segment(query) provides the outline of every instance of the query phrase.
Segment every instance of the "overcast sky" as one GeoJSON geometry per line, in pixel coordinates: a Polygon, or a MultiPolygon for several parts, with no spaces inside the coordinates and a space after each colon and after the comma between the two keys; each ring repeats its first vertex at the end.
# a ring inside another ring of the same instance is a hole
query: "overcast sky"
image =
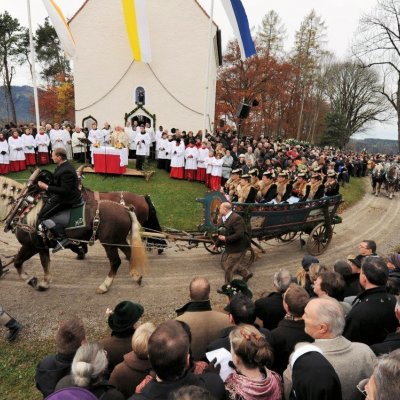
{"type": "MultiPolygon", "coordinates": [[[[354,37],[360,16],[374,8],[377,0],[246,0],[242,0],[248,16],[250,26],[258,28],[263,17],[269,10],[273,9],[278,13],[286,27],[287,35],[285,50],[290,50],[292,46],[295,32],[306,15],[313,9],[324,20],[327,27],[327,48],[339,58],[347,58],[350,44],[354,37]]],[[[18,18],[23,26],[28,26],[27,9],[27,0],[0,0],[0,14],[6,10],[13,16],[18,18]]],[[[233,38],[233,33],[219,0],[215,0],[214,19],[222,31],[223,44],[233,38]]],[[[386,125],[375,125],[368,130],[367,136],[395,139],[397,136],[395,123],[386,125]]],[[[41,0],[30,0],[32,16],[32,21],[34,28],[43,21],[47,14],[41,0]]],[[[67,19],[72,17],[78,8],[83,4],[84,0],[56,0],[67,19]]],[[[25,70],[16,77],[14,84],[31,84],[31,79],[25,70]]],[[[207,12],[210,12],[211,0],[198,0],[207,12]]],[[[161,2],[170,0],[157,0],[161,2]]]]}

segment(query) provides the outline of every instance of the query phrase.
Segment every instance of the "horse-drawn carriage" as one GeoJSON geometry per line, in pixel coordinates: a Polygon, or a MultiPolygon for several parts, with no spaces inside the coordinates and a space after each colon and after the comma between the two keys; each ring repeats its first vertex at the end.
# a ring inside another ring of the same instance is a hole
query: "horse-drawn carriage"
{"type": "MultiPolygon", "coordinates": [[[[98,288],[99,293],[105,293],[111,285],[121,261],[118,255],[118,248],[130,259],[131,274],[140,285],[141,279],[136,266],[145,263],[138,227],[140,222],[147,232],[140,233],[149,246],[158,247],[159,253],[167,246],[166,242],[177,245],[183,250],[197,246],[202,243],[207,250],[214,254],[222,254],[222,261],[226,254],[223,247],[217,245],[216,238],[219,227],[219,207],[227,199],[219,192],[208,193],[204,198],[196,200],[203,204],[204,220],[199,226],[197,231],[188,232],[171,230],[161,230],[154,207],[149,197],[126,192],[97,193],[84,189],[85,225],[80,229],[75,229],[68,234],[75,247],[92,244],[97,238],[105,249],[110,263],[110,271],[104,282],[98,288]],[[125,240],[129,235],[131,239],[131,245],[125,240]],[[187,242],[183,247],[177,243],[187,242]]],[[[293,240],[298,235],[311,255],[320,255],[326,250],[332,238],[335,224],[341,221],[337,214],[338,207],[342,200],[339,195],[293,204],[233,203],[234,211],[242,215],[248,227],[252,245],[248,250],[247,263],[251,264],[255,258],[254,248],[258,248],[261,252],[265,252],[261,245],[265,241],[276,238],[284,242],[293,240]],[[302,238],[303,234],[309,235],[306,243],[302,238]]],[[[19,276],[35,287],[44,290],[48,288],[50,280],[49,265],[50,265],[49,248],[38,236],[34,220],[29,224],[29,217],[36,208],[40,210],[41,194],[35,183],[39,173],[37,170],[29,179],[27,187],[7,178],[2,178],[0,185],[4,193],[0,195],[0,202],[5,213],[5,230],[12,229],[22,246],[14,260],[19,276]],[[38,252],[45,272],[43,282],[38,283],[36,278],[28,276],[23,269],[23,263],[38,252]]]]}

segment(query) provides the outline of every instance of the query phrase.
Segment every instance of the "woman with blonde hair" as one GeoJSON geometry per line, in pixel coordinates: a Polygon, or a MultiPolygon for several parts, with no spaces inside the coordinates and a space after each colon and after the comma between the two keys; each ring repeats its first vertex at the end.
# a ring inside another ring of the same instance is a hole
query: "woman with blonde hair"
{"type": "Polygon", "coordinates": [[[227,378],[225,384],[229,399],[234,400],[278,400],[282,399],[282,384],[279,375],[267,368],[272,365],[273,357],[272,352],[264,335],[259,332],[258,329],[250,325],[240,325],[229,334],[230,339],[232,360],[236,370],[227,378]]]}
{"type": "Polygon", "coordinates": [[[136,330],[132,338],[132,351],[126,354],[123,361],[115,367],[110,377],[109,383],[115,386],[127,398],[135,392],[136,386],[151,372],[151,365],[148,356],[148,342],[151,335],[155,329],[154,323],[148,322],[139,326],[136,330]]]}

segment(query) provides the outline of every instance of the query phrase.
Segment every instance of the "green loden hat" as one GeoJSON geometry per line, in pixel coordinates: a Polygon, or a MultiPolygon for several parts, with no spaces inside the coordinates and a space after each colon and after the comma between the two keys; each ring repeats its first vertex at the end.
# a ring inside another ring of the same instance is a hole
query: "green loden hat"
{"type": "Polygon", "coordinates": [[[122,332],[131,328],[133,328],[133,326],[140,318],[143,314],[144,310],[143,306],[140,304],[134,303],[130,301],[121,301],[115,308],[113,312],[108,319],[108,324],[111,329],[116,332],[122,332]]]}

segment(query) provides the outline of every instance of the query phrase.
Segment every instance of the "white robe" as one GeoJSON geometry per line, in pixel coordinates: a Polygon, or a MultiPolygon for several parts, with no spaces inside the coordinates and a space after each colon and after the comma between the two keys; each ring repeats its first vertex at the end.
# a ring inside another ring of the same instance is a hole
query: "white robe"
{"type": "Polygon", "coordinates": [[[72,143],[72,149],[74,154],[84,153],[86,145],[82,143],[79,139],[85,139],[86,137],[85,133],[81,131],[82,132],[73,132],[71,141],[72,143]]]}
{"type": "Polygon", "coordinates": [[[136,135],[135,142],[137,147],[136,151],[136,155],[145,156],[149,155],[148,150],[151,142],[151,138],[147,132],[143,133],[145,134],[139,133],[136,135]]]}
{"type": "Polygon", "coordinates": [[[212,167],[211,170],[211,176],[222,176],[222,172],[223,158],[218,159],[214,157],[211,163],[212,167]]]}
{"type": "Polygon", "coordinates": [[[167,153],[170,146],[169,143],[168,139],[165,139],[161,138],[158,142],[158,148],[157,146],[158,155],[158,159],[166,159],[168,158],[166,153],[167,153]]]}
{"type": "Polygon", "coordinates": [[[7,141],[5,139],[4,141],[0,141],[0,164],[9,164],[9,146],[7,141]],[[2,150],[6,152],[6,154],[1,154],[2,150]]]}
{"type": "Polygon", "coordinates": [[[167,139],[168,143],[167,142],[166,148],[165,159],[170,160],[171,160],[172,152],[172,146],[175,145],[175,142],[167,139]]]}
{"type": "Polygon", "coordinates": [[[206,172],[207,174],[211,174],[213,164],[213,160],[215,160],[215,159],[214,155],[213,157],[206,156],[204,161],[206,168],[206,172]]]}
{"type": "MultiPolygon", "coordinates": [[[[92,129],[89,131],[88,138],[92,144],[98,144],[103,145],[104,143],[104,139],[103,141],[104,135],[101,130],[97,128],[98,129],[92,129]]],[[[92,150],[92,145],[91,148],[92,150]]]]}
{"type": "Polygon", "coordinates": [[[65,144],[65,148],[67,153],[67,159],[70,160],[73,158],[72,148],[72,144],[71,135],[69,131],[65,129],[64,131],[63,129],[63,136],[65,144]]]}
{"type": "Polygon", "coordinates": [[[50,142],[50,138],[49,137],[46,133],[42,134],[38,133],[35,138],[36,147],[38,148],[38,152],[43,153],[47,153],[50,142]]]}
{"type": "Polygon", "coordinates": [[[31,135],[22,134],[21,138],[24,144],[24,153],[33,154],[35,154],[35,149],[36,145],[34,137],[30,134],[31,135]]]}
{"type": "Polygon", "coordinates": [[[136,150],[137,145],[136,144],[135,140],[137,133],[137,132],[130,127],[126,127],[125,130],[125,132],[128,136],[128,141],[129,145],[128,146],[129,150],[136,150]]]}
{"type": "Polygon", "coordinates": [[[107,129],[103,128],[101,131],[102,139],[103,143],[101,144],[105,146],[110,146],[111,144],[111,133],[112,133],[111,129],[107,129]]]}
{"type": "Polygon", "coordinates": [[[171,168],[174,167],[184,167],[185,163],[185,150],[183,141],[179,146],[176,145],[176,141],[172,141],[171,150],[171,168]]]}
{"type": "Polygon", "coordinates": [[[197,148],[195,147],[187,147],[185,151],[185,161],[186,159],[185,165],[185,169],[196,170],[197,170],[197,160],[199,153],[197,148]]]}
{"type": "Polygon", "coordinates": [[[57,130],[53,129],[50,132],[50,139],[52,147],[52,151],[58,148],[61,148],[67,151],[66,145],[67,139],[67,138],[64,131],[60,129],[57,130]]]}
{"type": "Polygon", "coordinates": [[[205,159],[208,157],[209,153],[209,149],[207,148],[200,148],[199,150],[198,148],[198,153],[199,153],[197,161],[197,168],[201,168],[205,169],[206,168],[205,159]]]}
{"type": "Polygon", "coordinates": [[[24,144],[22,139],[21,137],[15,138],[11,136],[8,140],[9,147],[10,151],[10,155],[9,160],[12,161],[20,161],[25,160],[24,148],[24,144]],[[20,150],[16,150],[19,149],[20,147],[20,150]]]}

